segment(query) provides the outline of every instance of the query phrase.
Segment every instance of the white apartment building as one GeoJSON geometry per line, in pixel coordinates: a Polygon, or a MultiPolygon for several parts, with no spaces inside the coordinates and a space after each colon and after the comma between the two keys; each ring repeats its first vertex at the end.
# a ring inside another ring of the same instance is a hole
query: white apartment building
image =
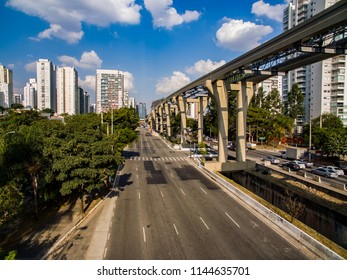
{"type": "Polygon", "coordinates": [[[12,70],[9,69],[2,65],[0,65],[0,106],[4,107],[5,108],[10,108],[13,102],[13,77],[12,70]]]}
{"type": "Polygon", "coordinates": [[[34,78],[30,79],[29,80],[29,81],[24,88],[23,105],[25,109],[36,109],[37,107],[37,86],[36,79],[34,78]]]}
{"type": "Polygon", "coordinates": [[[133,97],[128,97],[128,102],[127,107],[130,108],[134,108],[135,110],[136,106],[135,103],[135,98],[133,97]]]}
{"type": "MultiPolygon", "coordinates": [[[[304,105],[306,114],[297,120],[297,124],[299,127],[310,120],[316,118],[325,113],[332,113],[340,117],[343,121],[345,126],[347,126],[347,112],[346,69],[346,57],[344,55],[329,59],[291,71],[283,78],[283,93],[282,100],[285,102],[293,84],[298,84],[305,97],[304,105]]],[[[284,31],[288,30],[315,15],[339,1],[340,0],[291,0],[284,12],[283,23],[283,27],[284,31]]]]}
{"type": "Polygon", "coordinates": [[[56,71],[56,77],[57,99],[57,114],[61,114],[66,113],[70,115],[80,114],[80,98],[78,86],[78,73],[74,67],[58,67],[56,71]]]}
{"type": "Polygon", "coordinates": [[[57,112],[56,101],[57,103],[56,92],[56,74],[55,67],[50,60],[46,59],[39,59],[36,64],[37,66],[37,108],[40,110],[47,109],[45,108],[51,109],[55,112],[57,112]]]}
{"type": "Polygon", "coordinates": [[[127,106],[127,95],[124,89],[124,72],[116,70],[97,69],[96,74],[96,113],[106,112],[112,108],[117,109],[127,106]]]}
{"type": "Polygon", "coordinates": [[[282,97],[282,83],[283,77],[281,76],[274,76],[270,78],[261,82],[262,83],[258,83],[256,87],[257,89],[261,87],[263,88],[264,93],[268,94],[269,93],[273,90],[275,89],[278,90],[280,97],[282,97]]]}

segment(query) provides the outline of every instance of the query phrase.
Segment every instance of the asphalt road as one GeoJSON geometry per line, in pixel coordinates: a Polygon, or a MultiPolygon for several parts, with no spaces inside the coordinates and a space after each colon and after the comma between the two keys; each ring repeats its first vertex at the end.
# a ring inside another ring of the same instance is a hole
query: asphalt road
{"type": "Polygon", "coordinates": [[[237,198],[230,196],[217,184],[205,176],[189,162],[188,156],[184,152],[171,150],[159,137],[153,136],[143,128],[139,132],[139,141],[128,148],[125,154],[127,159],[119,181],[120,195],[115,201],[112,210],[111,220],[103,255],[103,259],[240,259],[305,259],[313,257],[303,246],[299,244],[258,214],[254,213],[237,198]]]}

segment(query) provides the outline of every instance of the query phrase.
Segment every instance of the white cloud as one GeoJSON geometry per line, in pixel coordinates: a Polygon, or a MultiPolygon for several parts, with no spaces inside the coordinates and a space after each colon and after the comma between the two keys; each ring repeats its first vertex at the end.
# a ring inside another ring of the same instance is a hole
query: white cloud
{"type": "Polygon", "coordinates": [[[245,22],[242,20],[229,19],[225,19],[226,21],[216,33],[217,45],[224,48],[229,49],[233,51],[246,51],[251,49],[259,45],[264,36],[268,35],[273,31],[272,27],[268,26],[261,25],[257,25],[251,22],[245,22]]]}
{"type": "Polygon", "coordinates": [[[252,4],[252,13],[258,16],[265,16],[269,18],[270,19],[275,20],[279,22],[282,22],[283,18],[283,12],[285,8],[286,8],[288,4],[287,3],[283,4],[270,5],[269,3],[266,3],[262,0],[260,0],[252,4]]]}
{"type": "Polygon", "coordinates": [[[128,72],[124,72],[124,86],[125,90],[129,92],[130,91],[134,89],[135,88],[134,83],[134,77],[132,73],[128,72]]]}
{"type": "Polygon", "coordinates": [[[25,65],[25,68],[27,72],[35,72],[37,71],[36,66],[36,61],[29,63],[25,65]]]}
{"type": "Polygon", "coordinates": [[[89,51],[91,52],[84,52],[82,55],[80,60],[78,60],[74,57],[68,56],[67,55],[59,56],[58,59],[62,64],[64,66],[72,66],[77,68],[86,69],[93,69],[100,68],[102,63],[102,61],[94,50],[89,51]]]}
{"type": "Polygon", "coordinates": [[[76,43],[83,37],[84,33],[83,31],[76,32],[72,31],[69,31],[65,29],[61,26],[57,24],[51,24],[49,29],[47,29],[39,33],[37,37],[30,37],[30,39],[34,40],[39,41],[42,39],[51,39],[54,37],[67,41],[70,44],[74,44],[76,43]]]}
{"type": "Polygon", "coordinates": [[[38,17],[46,21],[50,24],[51,27],[39,33],[37,37],[33,38],[37,40],[46,39],[57,38],[65,40],[71,44],[77,43],[83,37],[82,22],[101,27],[105,27],[113,23],[132,24],[138,24],[140,21],[140,11],[142,7],[136,4],[134,0],[72,0],[68,1],[56,0],[39,0],[35,1],[21,0],[7,0],[6,5],[23,12],[29,15],[38,17]]]}
{"type": "Polygon", "coordinates": [[[80,79],[80,76],[78,82],[80,87],[82,88],[89,93],[95,93],[95,85],[96,79],[95,75],[86,75],[84,80],[80,79]]]}
{"type": "Polygon", "coordinates": [[[188,67],[186,68],[186,72],[189,74],[196,76],[202,76],[225,64],[227,62],[224,60],[222,60],[218,62],[214,62],[209,59],[207,60],[200,60],[195,63],[194,66],[188,67]]]}
{"type": "Polygon", "coordinates": [[[156,85],[156,92],[159,94],[170,94],[181,88],[186,85],[190,82],[190,78],[183,73],[179,71],[174,71],[172,75],[169,77],[165,77],[158,81],[156,85]]]}
{"type": "Polygon", "coordinates": [[[145,8],[151,13],[153,20],[153,26],[158,28],[162,27],[170,30],[173,26],[182,24],[186,22],[187,23],[193,21],[198,20],[201,14],[197,11],[192,11],[186,10],[183,14],[179,14],[176,9],[172,7],[173,0],[144,0],[145,8]]]}

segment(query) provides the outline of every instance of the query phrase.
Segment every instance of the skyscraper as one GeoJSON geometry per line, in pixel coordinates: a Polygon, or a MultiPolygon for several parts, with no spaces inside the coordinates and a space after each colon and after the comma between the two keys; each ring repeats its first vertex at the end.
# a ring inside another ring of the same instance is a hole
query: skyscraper
{"type": "Polygon", "coordinates": [[[25,109],[36,109],[37,107],[37,85],[36,80],[34,77],[33,79],[29,79],[29,81],[24,88],[24,92],[23,105],[25,109]]]}
{"type": "Polygon", "coordinates": [[[139,116],[140,120],[142,120],[146,119],[147,112],[146,109],[146,104],[144,103],[138,103],[136,106],[136,110],[139,116]]]}
{"type": "Polygon", "coordinates": [[[13,77],[12,70],[9,69],[2,65],[0,65],[0,106],[4,107],[5,108],[10,108],[13,102],[13,77]]]}
{"type": "Polygon", "coordinates": [[[58,67],[56,73],[57,83],[56,81],[57,91],[57,113],[60,114],[66,113],[70,115],[80,114],[80,99],[78,87],[78,73],[74,67],[58,67]]]}
{"type": "Polygon", "coordinates": [[[127,103],[127,97],[125,93],[124,86],[124,72],[117,70],[113,70],[97,69],[96,74],[96,113],[100,113],[101,111],[105,112],[111,109],[111,108],[116,109],[127,106],[126,101],[127,103]]]}
{"type": "Polygon", "coordinates": [[[56,74],[55,67],[50,60],[46,59],[39,59],[37,62],[37,108],[40,110],[47,109],[45,108],[51,109],[55,112],[57,112],[56,82],[56,74]]]}
{"type": "MultiPolygon", "coordinates": [[[[316,118],[325,113],[332,113],[341,118],[341,119],[347,127],[347,117],[346,58],[345,54],[340,56],[326,60],[291,71],[283,78],[283,101],[287,101],[288,92],[290,92],[294,83],[298,85],[305,97],[304,105],[305,113],[302,117],[297,119],[297,124],[299,128],[306,122],[312,119],[316,118]]],[[[340,0],[291,0],[284,12],[283,23],[283,27],[284,31],[288,30],[308,19],[339,1],[340,0]]]]}

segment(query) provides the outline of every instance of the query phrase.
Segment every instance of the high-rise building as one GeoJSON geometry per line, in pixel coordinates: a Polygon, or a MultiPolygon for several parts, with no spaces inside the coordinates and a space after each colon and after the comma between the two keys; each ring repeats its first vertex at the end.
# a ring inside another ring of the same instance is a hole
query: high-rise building
{"type": "Polygon", "coordinates": [[[39,59],[37,62],[37,108],[40,110],[46,109],[50,109],[57,113],[57,108],[56,85],[56,74],[55,67],[50,60],[46,59],[39,59]]]}
{"type": "Polygon", "coordinates": [[[85,114],[90,112],[90,97],[88,93],[81,88],[79,87],[80,105],[80,114],[85,114]]]}
{"type": "MultiPolygon", "coordinates": [[[[305,111],[304,116],[297,119],[298,133],[303,123],[320,116],[325,113],[332,113],[340,117],[346,127],[347,123],[347,113],[346,56],[342,55],[337,57],[325,60],[314,64],[299,68],[289,72],[283,79],[283,101],[287,101],[288,92],[290,92],[293,84],[297,84],[305,97],[304,105],[305,111]]],[[[283,23],[283,27],[284,31],[288,30],[308,19],[339,1],[340,0],[291,0],[284,12],[283,23]]]]}
{"type": "Polygon", "coordinates": [[[36,80],[34,77],[33,79],[29,79],[29,81],[24,88],[24,92],[23,105],[25,109],[36,109],[37,107],[37,85],[36,80]]]}
{"type": "Polygon", "coordinates": [[[139,116],[140,120],[142,120],[146,119],[147,113],[146,108],[146,104],[144,103],[138,103],[136,106],[136,110],[139,116]]]}
{"type": "Polygon", "coordinates": [[[57,98],[57,113],[60,114],[66,113],[70,115],[80,114],[80,97],[78,87],[78,73],[74,67],[58,67],[56,73],[57,98]]]}
{"type": "Polygon", "coordinates": [[[0,65],[0,106],[4,107],[5,108],[10,108],[13,102],[13,75],[12,70],[9,69],[2,65],[0,65]]]}
{"type": "Polygon", "coordinates": [[[128,97],[128,102],[127,107],[130,108],[134,108],[135,110],[135,98],[133,97],[128,97]]]}
{"type": "Polygon", "coordinates": [[[124,89],[124,72],[117,70],[113,70],[97,69],[96,74],[96,113],[100,113],[101,111],[105,112],[111,109],[118,109],[127,106],[127,95],[124,89]]]}

